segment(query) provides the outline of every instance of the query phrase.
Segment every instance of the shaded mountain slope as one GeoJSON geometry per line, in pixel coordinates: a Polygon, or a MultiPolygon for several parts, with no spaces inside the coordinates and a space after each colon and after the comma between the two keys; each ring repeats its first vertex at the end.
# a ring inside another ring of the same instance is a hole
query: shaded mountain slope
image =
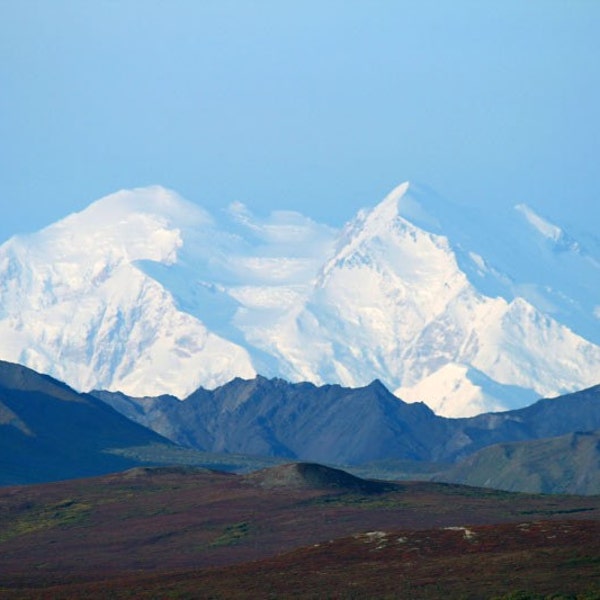
{"type": "Polygon", "coordinates": [[[39,374],[22,366],[0,361],[0,484],[29,483],[94,475],[126,468],[138,462],[108,453],[111,449],[158,444],[173,446],[171,442],[152,431],[133,422],[93,396],[80,394],[50,377],[39,374]]]}
{"type": "MultiPolygon", "coordinates": [[[[402,403],[377,380],[364,388],[350,389],[335,385],[319,387],[309,383],[291,384],[279,379],[235,380],[210,392],[201,388],[184,402],[169,396],[137,399],[114,393],[98,392],[98,397],[78,393],[62,383],[18,365],[0,362],[0,484],[39,482],[104,473],[139,464],[217,464],[228,470],[253,470],[281,460],[299,460],[338,465],[389,465],[393,477],[394,464],[424,465],[420,477],[427,477],[436,462],[436,471],[444,470],[442,465],[462,461],[483,448],[497,444],[555,437],[600,427],[600,386],[552,400],[542,400],[527,408],[501,413],[484,414],[468,419],[449,419],[437,416],[425,405],[402,403]],[[124,416],[102,401],[111,402],[124,416]]],[[[591,436],[549,441],[507,453],[496,448],[484,453],[463,472],[460,465],[444,474],[446,479],[517,490],[597,493],[600,489],[600,464],[591,436]]],[[[282,471],[282,480],[294,479],[299,486],[304,479],[326,482],[331,473],[313,466],[282,471]]]]}
{"type": "Polygon", "coordinates": [[[461,439],[460,447],[448,456],[453,460],[466,456],[481,448],[502,442],[531,440],[557,436],[578,431],[589,431],[600,429],[600,384],[587,389],[555,398],[540,400],[529,406],[520,409],[498,413],[487,413],[464,419],[457,419],[452,422],[461,439]]]}
{"type": "Polygon", "coordinates": [[[426,461],[431,453],[431,444],[445,435],[446,420],[438,417],[424,404],[406,404],[393,395],[377,380],[363,388],[346,388],[336,385],[316,386],[309,383],[292,384],[280,379],[269,379],[259,376],[252,380],[237,379],[212,391],[200,389],[183,401],[170,397],[146,398],[128,398],[121,394],[94,392],[97,396],[132,418],[180,444],[207,451],[272,455],[333,464],[353,464],[393,456],[426,461]]]}
{"type": "Polygon", "coordinates": [[[434,479],[441,481],[448,481],[469,485],[491,487],[497,489],[534,493],[600,494],[600,431],[578,432],[556,437],[524,442],[505,443],[487,447],[473,454],[434,479]]]}
{"type": "Polygon", "coordinates": [[[424,404],[402,402],[377,381],[363,388],[354,389],[333,385],[319,387],[309,383],[292,384],[280,379],[269,379],[260,376],[251,380],[237,379],[212,391],[200,389],[183,401],[167,396],[152,398],[131,398],[119,393],[99,392],[93,393],[131,418],[182,445],[206,451],[258,454],[345,465],[361,464],[389,459],[440,462],[456,462],[487,446],[503,442],[529,440],[600,428],[600,386],[553,399],[543,399],[526,408],[500,413],[488,413],[469,418],[451,419],[437,416],[424,404]]]}

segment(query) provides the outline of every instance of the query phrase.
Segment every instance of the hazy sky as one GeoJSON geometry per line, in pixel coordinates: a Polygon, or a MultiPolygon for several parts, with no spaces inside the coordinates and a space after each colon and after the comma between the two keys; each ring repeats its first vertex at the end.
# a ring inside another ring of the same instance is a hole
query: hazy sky
{"type": "Polygon", "coordinates": [[[376,204],[393,186],[407,179],[426,184],[453,201],[486,206],[528,203],[550,219],[579,222],[595,229],[600,221],[598,189],[600,155],[600,1],[450,0],[274,1],[181,0],[0,0],[0,243],[14,233],[36,230],[120,188],[162,183],[213,212],[237,200],[261,215],[273,208],[295,209],[329,224],[341,225],[361,207],[376,204]]]}

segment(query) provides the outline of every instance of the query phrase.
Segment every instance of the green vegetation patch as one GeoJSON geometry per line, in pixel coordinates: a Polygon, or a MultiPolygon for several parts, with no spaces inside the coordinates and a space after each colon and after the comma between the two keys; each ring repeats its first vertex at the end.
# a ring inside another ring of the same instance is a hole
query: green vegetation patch
{"type": "Polygon", "coordinates": [[[405,500],[401,499],[397,493],[385,494],[367,494],[343,493],[341,494],[335,494],[314,498],[306,501],[306,505],[313,506],[350,507],[370,509],[379,508],[388,508],[393,509],[401,507],[405,507],[409,505],[405,500]]]}
{"type": "MultiPolygon", "coordinates": [[[[579,555],[568,559],[563,564],[563,566],[570,567],[579,567],[583,566],[592,565],[590,566],[600,565],[600,556],[594,555],[579,555]]],[[[599,592],[598,600],[600,600],[600,590],[599,592]]]]}
{"type": "Polygon", "coordinates": [[[226,526],[221,535],[220,535],[209,545],[213,547],[230,546],[238,544],[245,538],[249,536],[251,531],[251,525],[247,521],[243,521],[226,526]]]}
{"type": "Polygon", "coordinates": [[[37,507],[30,507],[26,511],[9,522],[6,530],[0,532],[0,543],[16,537],[55,527],[70,527],[80,525],[85,522],[91,511],[91,505],[74,499],[66,499],[54,504],[37,507]]]}
{"type": "Polygon", "coordinates": [[[468,498],[497,499],[501,500],[512,499],[519,497],[531,496],[531,494],[525,494],[518,492],[507,491],[491,488],[486,488],[461,484],[445,483],[437,483],[436,493],[452,496],[460,496],[468,498]]]}
{"type": "Polygon", "coordinates": [[[248,472],[289,462],[289,460],[275,457],[260,457],[238,454],[210,453],[197,450],[164,444],[148,444],[148,445],[123,448],[112,448],[104,452],[144,463],[156,465],[181,465],[198,466],[219,471],[234,472],[248,472]]]}

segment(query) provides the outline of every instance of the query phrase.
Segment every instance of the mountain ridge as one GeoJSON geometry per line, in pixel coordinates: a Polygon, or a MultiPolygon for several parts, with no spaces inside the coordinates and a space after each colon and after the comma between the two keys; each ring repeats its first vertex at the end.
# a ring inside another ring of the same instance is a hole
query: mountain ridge
{"type": "Polygon", "coordinates": [[[396,397],[378,380],[361,388],[347,388],[337,385],[317,386],[311,383],[290,383],[278,378],[270,379],[260,376],[250,380],[236,379],[214,390],[199,389],[183,401],[170,397],[131,398],[121,393],[98,391],[92,393],[134,420],[179,444],[204,451],[256,454],[329,464],[357,465],[389,459],[427,462],[456,463],[484,448],[498,443],[517,442],[554,437],[579,431],[600,429],[600,385],[553,399],[541,399],[529,406],[510,411],[486,413],[471,417],[449,418],[437,415],[424,403],[406,403],[396,397]]]}

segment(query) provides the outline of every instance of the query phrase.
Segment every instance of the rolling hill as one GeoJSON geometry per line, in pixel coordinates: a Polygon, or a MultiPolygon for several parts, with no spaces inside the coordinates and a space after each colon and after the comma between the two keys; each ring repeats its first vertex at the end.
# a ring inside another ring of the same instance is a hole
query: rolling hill
{"type": "Polygon", "coordinates": [[[566,494],[600,494],[600,430],[585,432],[577,432],[557,437],[529,441],[497,444],[482,449],[447,470],[434,479],[438,480],[519,492],[566,494]]]}
{"type": "Polygon", "coordinates": [[[488,598],[524,589],[532,593],[562,593],[584,599],[584,592],[600,592],[600,497],[554,496],[515,494],[440,483],[415,482],[398,484],[363,481],[319,465],[285,465],[250,475],[235,475],[190,468],[137,468],[118,474],[80,480],[0,489],[0,598],[32,599],[192,597],[233,598],[280,597],[328,597],[334,589],[339,598],[405,597],[428,599],[488,598]]]}

